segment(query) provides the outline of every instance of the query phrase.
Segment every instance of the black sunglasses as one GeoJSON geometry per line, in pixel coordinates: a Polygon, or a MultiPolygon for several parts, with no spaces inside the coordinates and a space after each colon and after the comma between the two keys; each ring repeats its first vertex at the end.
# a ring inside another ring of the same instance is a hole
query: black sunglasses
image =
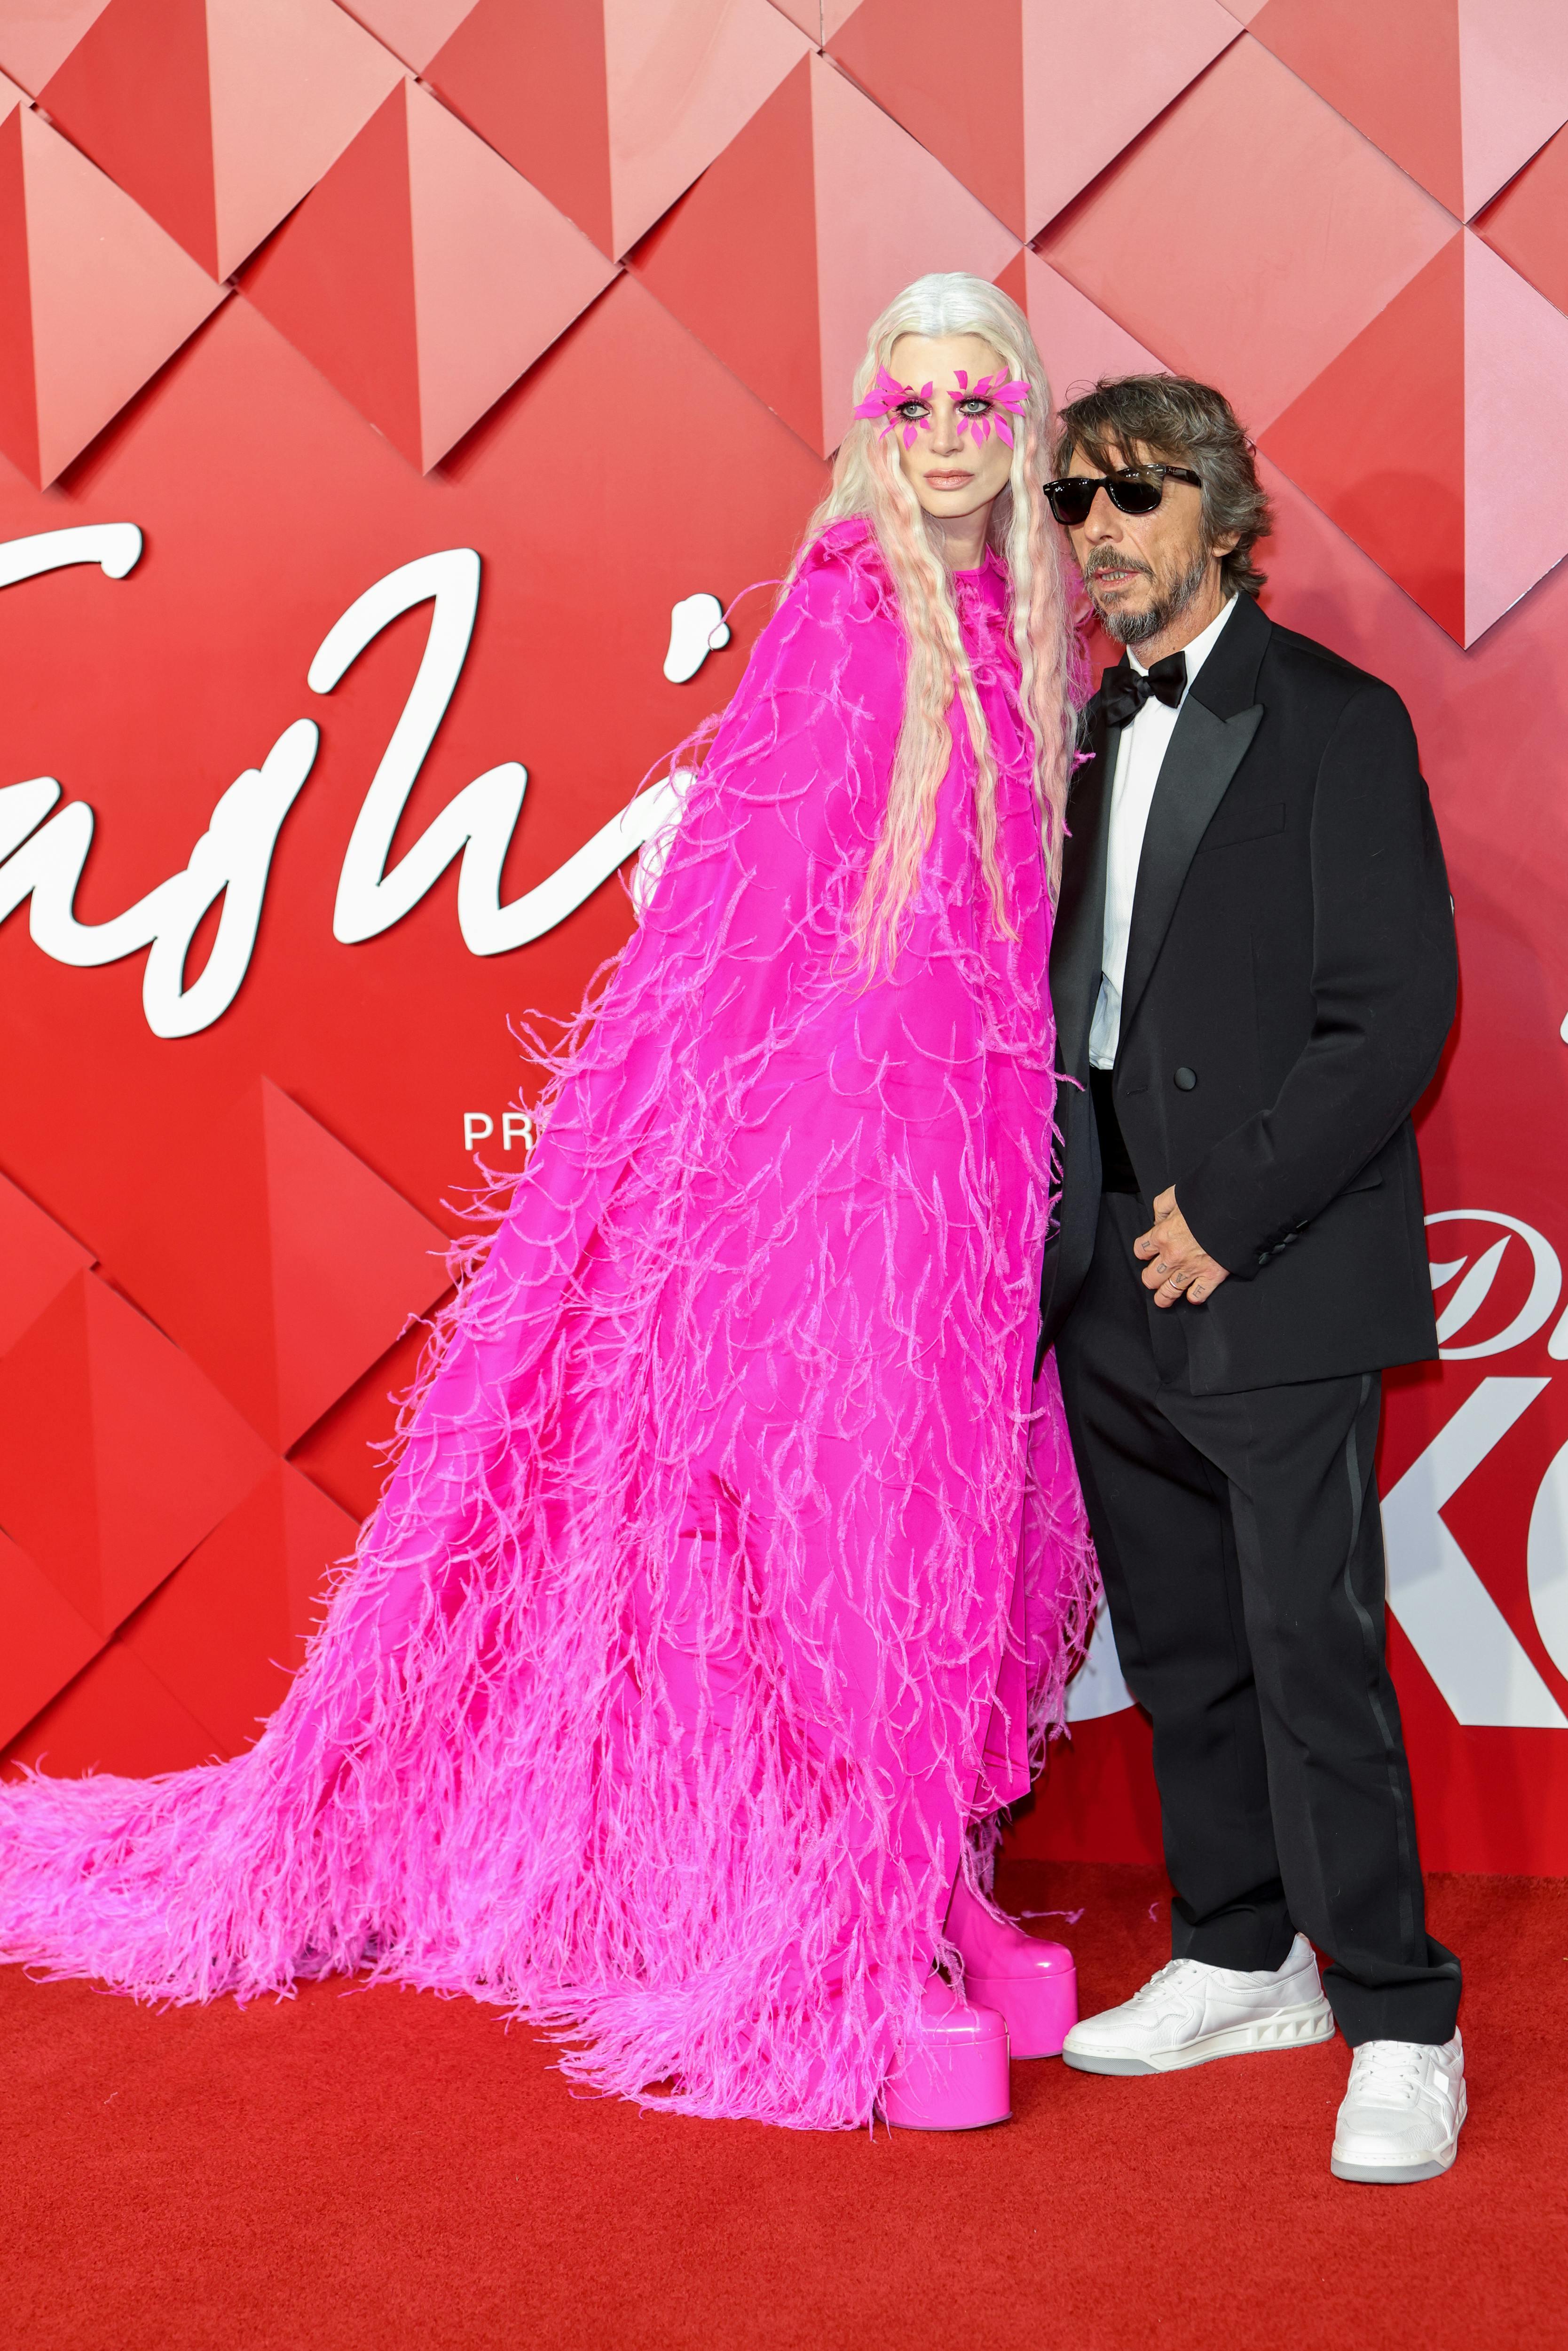
{"type": "Polygon", "coordinates": [[[1073,528],[1085,523],[1099,490],[1103,488],[1116,510],[1128,516],[1145,516],[1155,511],[1161,504],[1165,481],[1167,477],[1202,487],[1202,477],[1195,471],[1182,466],[1156,464],[1134,469],[1124,469],[1102,476],[1065,476],[1044,484],[1044,492],[1057,523],[1073,528]]]}

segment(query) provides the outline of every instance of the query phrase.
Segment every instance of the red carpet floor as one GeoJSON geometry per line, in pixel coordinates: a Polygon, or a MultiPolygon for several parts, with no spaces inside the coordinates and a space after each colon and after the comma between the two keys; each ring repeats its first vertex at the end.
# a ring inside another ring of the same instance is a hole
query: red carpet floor
{"type": "MultiPolygon", "coordinates": [[[[1433,1927],[1465,1957],[1471,2115],[1456,2168],[1440,2182],[1398,2189],[1343,2186],[1327,2172],[1331,2126],[1347,2067],[1342,2045],[1234,2061],[1174,2077],[1107,2081],[1047,2064],[1015,2066],[1012,2125],[965,2137],[814,2136],[687,2121],[571,2095],[541,2044],[474,2003],[315,1986],[294,2002],[154,2014],[78,1984],[43,1986],[0,1970],[0,2343],[38,2351],[350,2351],[456,2346],[919,2346],[919,2351],[1142,2351],[1149,2346],[1484,2351],[1568,2342],[1568,1882],[1448,1877],[1432,1882],[1433,1927]]],[[[1086,2007],[1123,1998],[1167,1952],[1164,1881],[1153,1870],[1018,1863],[1007,1891],[1016,1907],[1082,1909],[1071,1928],[1086,2007]]]]}

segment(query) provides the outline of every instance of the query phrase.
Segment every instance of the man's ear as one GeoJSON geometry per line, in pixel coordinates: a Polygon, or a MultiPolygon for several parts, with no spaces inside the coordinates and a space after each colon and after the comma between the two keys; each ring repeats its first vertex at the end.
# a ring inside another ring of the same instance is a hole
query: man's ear
{"type": "Polygon", "coordinates": [[[1221,536],[1210,542],[1209,553],[1217,559],[1221,559],[1232,552],[1239,544],[1240,533],[1231,532],[1221,536]]]}

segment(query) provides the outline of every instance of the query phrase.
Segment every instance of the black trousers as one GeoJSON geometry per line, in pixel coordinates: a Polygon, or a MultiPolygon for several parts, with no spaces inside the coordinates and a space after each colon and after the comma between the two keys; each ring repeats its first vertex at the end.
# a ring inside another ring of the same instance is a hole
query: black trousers
{"type": "Polygon", "coordinates": [[[1182,1320],[1203,1307],[1155,1308],[1131,1245],[1153,1217],[1135,1196],[1103,1196],[1092,1271],[1056,1345],[1067,1416],[1106,1588],[1117,1653],[1129,1690],[1151,1717],[1166,1861],[1174,1889],[1173,1953],[1234,1969],[1280,1966],[1298,1928],[1333,1959],[1323,1982],[1344,2039],[1443,2043],[1453,2033],[1461,1980],[1458,1959],[1427,1936],[1411,1792],[1396,1695],[1385,1663],[1385,1556],[1373,1459],[1382,1397],[1376,1373],[1216,1396],[1187,1393],[1182,1320]]]}

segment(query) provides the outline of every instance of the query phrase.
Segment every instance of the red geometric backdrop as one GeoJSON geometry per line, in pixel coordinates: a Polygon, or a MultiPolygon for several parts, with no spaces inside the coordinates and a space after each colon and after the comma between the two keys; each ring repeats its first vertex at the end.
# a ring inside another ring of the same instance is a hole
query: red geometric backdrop
{"type": "MultiPolygon", "coordinates": [[[[1568,1870],[1568,826],[1561,784],[1568,683],[1568,22],[1543,0],[973,0],[960,42],[939,0],[0,0],[0,1740],[13,1758],[141,1773],[235,1751],[277,1699],[323,1585],[376,1496],[378,1461],[476,1165],[519,1166],[532,1080],[507,1022],[530,1008],[564,1015],[631,921],[609,847],[552,880],[629,802],[652,761],[733,690],[768,597],[749,595],[720,648],[665,664],[676,604],[777,580],[825,476],[867,321],[901,283],[930,267],[983,271],[1027,305],[1059,394],[1105,370],[1168,365],[1223,384],[1255,434],[1280,512],[1267,607],[1393,681],[1414,710],[1449,858],[1464,960],[1461,1028],[1421,1121],[1444,1364],[1392,1379],[1383,1459],[1395,1658],[1434,1865],[1568,1870]],[[461,553],[367,606],[355,657],[307,674],[335,622],[402,567],[466,549],[480,559],[471,637],[461,553]]],[[[1016,1834],[1032,1850],[1133,1859],[1156,1850],[1146,1737],[1102,1635],[1074,1691],[1074,1735],[1016,1834]]]]}

